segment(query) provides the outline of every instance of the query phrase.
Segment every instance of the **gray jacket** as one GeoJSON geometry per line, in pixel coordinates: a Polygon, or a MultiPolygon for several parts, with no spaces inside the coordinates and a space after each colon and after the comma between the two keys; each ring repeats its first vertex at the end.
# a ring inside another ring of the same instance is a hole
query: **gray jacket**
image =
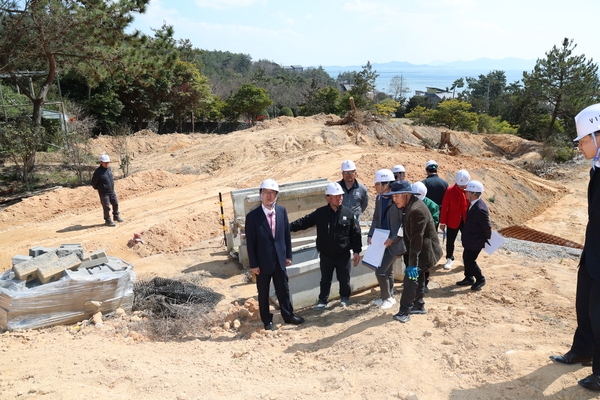
{"type": "Polygon", "coordinates": [[[372,237],[375,229],[380,229],[382,225],[382,216],[386,217],[388,229],[390,230],[388,237],[394,241],[394,243],[386,249],[390,254],[398,256],[405,253],[406,247],[402,240],[398,235],[399,228],[403,225],[403,209],[399,209],[393,202],[392,198],[390,196],[384,211],[382,204],[382,196],[378,195],[375,201],[375,208],[372,221],[368,235],[369,239],[372,237]]]}
{"type": "Polygon", "coordinates": [[[353,186],[348,190],[343,179],[338,182],[342,188],[344,192],[343,200],[342,205],[350,209],[351,209],[357,220],[360,220],[361,215],[368,206],[368,192],[366,186],[362,184],[355,180],[353,186]]]}

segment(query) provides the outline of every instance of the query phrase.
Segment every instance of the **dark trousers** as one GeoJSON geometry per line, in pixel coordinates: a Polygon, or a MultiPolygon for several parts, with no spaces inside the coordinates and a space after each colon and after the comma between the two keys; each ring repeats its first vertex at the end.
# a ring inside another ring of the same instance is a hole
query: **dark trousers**
{"type": "Polygon", "coordinates": [[[407,313],[414,307],[418,308],[422,308],[425,303],[423,299],[424,294],[425,272],[427,271],[420,270],[417,281],[411,280],[405,273],[403,283],[403,290],[400,302],[400,311],[407,313]]]}
{"type": "Polygon", "coordinates": [[[446,242],[446,258],[448,259],[454,260],[454,256],[455,242],[459,232],[462,228],[462,222],[461,225],[457,228],[456,229],[446,226],[446,235],[447,233],[446,242]]]}
{"type": "Polygon", "coordinates": [[[335,270],[337,279],[339,283],[340,297],[347,298],[351,296],[350,279],[350,271],[351,266],[350,259],[350,251],[336,256],[332,256],[320,253],[320,269],[321,273],[320,288],[319,301],[327,303],[331,288],[333,273],[335,270]]]}
{"type": "Polygon", "coordinates": [[[576,299],[577,328],[575,332],[571,349],[575,354],[585,357],[593,357],[592,373],[600,376],[600,280],[595,280],[590,276],[583,260],[582,260],[579,267],[577,280],[576,299]]]}
{"type": "Polygon", "coordinates": [[[256,280],[258,292],[259,311],[262,322],[265,326],[272,322],[273,315],[270,311],[270,303],[269,296],[271,279],[273,283],[279,304],[282,317],[283,317],[284,321],[290,320],[293,316],[293,308],[290,297],[287,271],[277,266],[272,274],[266,274],[262,272],[256,276],[256,280]]]}
{"type": "Polygon", "coordinates": [[[111,204],[112,206],[112,213],[115,218],[119,215],[119,206],[117,196],[115,192],[109,193],[100,193],[99,191],[99,195],[103,210],[105,220],[109,220],[110,216],[111,204]]]}
{"type": "Polygon", "coordinates": [[[474,277],[478,281],[484,278],[482,274],[481,270],[476,261],[476,260],[482,249],[476,250],[465,249],[463,251],[463,261],[465,270],[464,274],[466,278],[474,277]]]}

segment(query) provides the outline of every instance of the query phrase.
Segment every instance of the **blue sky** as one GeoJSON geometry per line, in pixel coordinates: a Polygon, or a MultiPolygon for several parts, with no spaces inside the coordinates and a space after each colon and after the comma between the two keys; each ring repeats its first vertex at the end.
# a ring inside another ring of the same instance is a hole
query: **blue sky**
{"type": "Polygon", "coordinates": [[[267,59],[283,65],[322,66],[364,65],[367,60],[373,63],[404,61],[416,64],[424,64],[436,61],[469,61],[484,57],[494,59],[512,57],[530,60],[541,58],[555,46],[560,46],[565,37],[573,39],[577,46],[575,53],[600,63],[600,32],[598,28],[600,17],[600,0],[505,0],[501,2],[490,0],[322,0],[151,0],[147,12],[136,17],[132,27],[152,35],[152,28],[159,28],[165,23],[174,27],[176,39],[188,39],[199,49],[227,51],[252,55],[252,60],[267,59]]]}

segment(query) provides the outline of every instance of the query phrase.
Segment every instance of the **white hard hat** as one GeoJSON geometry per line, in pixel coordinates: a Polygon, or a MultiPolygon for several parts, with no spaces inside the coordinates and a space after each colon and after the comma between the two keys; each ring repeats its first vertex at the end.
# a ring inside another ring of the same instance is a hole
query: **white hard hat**
{"type": "Polygon", "coordinates": [[[336,182],[331,182],[333,183],[329,183],[326,187],[325,194],[328,195],[341,195],[345,194],[340,184],[336,182]]]}
{"type": "Polygon", "coordinates": [[[456,180],[456,184],[460,186],[465,185],[470,181],[470,175],[467,170],[459,170],[456,175],[455,182],[456,180]]]}
{"type": "Polygon", "coordinates": [[[437,170],[438,166],[437,162],[436,161],[431,159],[426,162],[425,167],[426,170],[437,170]]]}
{"type": "Polygon", "coordinates": [[[590,134],[597,131],[600,131],[600,104],[594,104],[586,108],[579,112],[575,118],[577,136],[573,141],[577,141],[590,134]]]}
{"type": "Polygon", "coordinates": [[[476,180],[472,180],[467,183],[466,191],[477,193],[483,193],[484,191],[484,187],[482,183],[480,181],[476,180]]]}
{"type": "Polygon", "coordinates": [[[356,166],[354,162],[351,160],[345,160],[342,164],[341,168],[342,172],[347,171],[352,171],[356,170],[356,166]]]}
{"type": "Polygon", "coordinates": [[[392,172],[395,174],[396,173],[402,172],[406,172],[405,169],[406,168],[402,165],[396,165],[392,168],[392,172]]]}
{"type": "Polygon", "coordinates": [[[99,161],[102,162],[110,162],[110,159],[108,155],[107,154],[103,154],[99,156],[99,161]]]}
{"type": "Polygon", "coordinates": [[[416,196],[421,200],[422,200],[426,197],[427,191],[427,187],[421,182],[416,182],[412,184],[412,190],[413,192],[417,192],[420,194],[416,196]]]}
{"type": "Polygon", "coordinates": [[[260,189],[266,189],[273,190],[279,192],[279,187],[277,183],[274,179],[270,178],[263,181],[260,186],[260,189]]]}
{"type": "Polygon", "coordinates": [[[383,182],[391,182],[396,180],[392,171],[388,169],[382,169],[377,171],[376,170],[374,181],[374,183],[383,182]]]}

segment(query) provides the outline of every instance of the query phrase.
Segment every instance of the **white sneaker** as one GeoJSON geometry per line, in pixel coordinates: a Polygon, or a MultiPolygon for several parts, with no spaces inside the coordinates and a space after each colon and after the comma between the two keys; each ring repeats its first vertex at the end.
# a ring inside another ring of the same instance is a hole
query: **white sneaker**
{"type": "Polygon", "coordinates": [[[444,269],[449,270],[452,268],[453,260],[449,258],[448,258],[444,266],[443,267],[444,269]]]}
{"type": "Polygon", "coordinates": [[[384,300],[380,299],[375,299],[377,300],[374,300],[373,304],[377,306],[381,306],[383,304],[384,300]]]}
{"type": "Polygon", "coordinates": [[[386,300],[381,304],[380,308],[383,309],[388,309],[392,307],[395,303],[395,300],[392,298],[386,300]]]}

